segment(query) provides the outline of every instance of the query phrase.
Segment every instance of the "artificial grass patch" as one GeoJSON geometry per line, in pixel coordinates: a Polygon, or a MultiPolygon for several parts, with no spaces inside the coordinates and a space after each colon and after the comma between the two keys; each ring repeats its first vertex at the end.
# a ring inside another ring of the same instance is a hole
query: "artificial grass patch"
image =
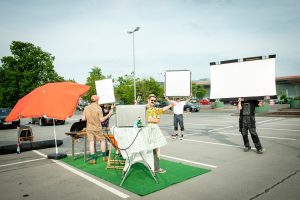
{"type": "MultiPolygon", "coordinates": [[[[187,165],[180,163],[170,161],[166,160],[160,160],[160,167],[167,170],[167,172],[163,174],[156,173],[156,176],[158,183],[155,182],[147,168],[141,163],[135,163],[131,168],[127,177],[122,186],[122,188],[142,196],[146,195],[165,188],[174,184],[184,181],[193,177],[201,175],[206,173],[210,171],[210,170],[187,165]]],[[[96,165],[92,165],[84,162],[82,156],[75,160],[71,157],[67,157],[60,160],[74,167],[107,181],[119,186],[121,182],[121,178],[122,170],[112,169],[106,169],[106,163],[99,159],[96,165]]]]}

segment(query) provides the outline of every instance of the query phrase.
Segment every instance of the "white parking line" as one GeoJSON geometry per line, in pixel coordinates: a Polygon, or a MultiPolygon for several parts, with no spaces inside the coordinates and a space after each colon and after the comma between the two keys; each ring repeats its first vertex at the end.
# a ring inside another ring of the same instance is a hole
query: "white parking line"
{"type": "Polygon", "coordinates": [[[268,128],[261,128],[261,127],[257,129],[261,130],[260,129],[268,130],[281,131],[285,131],[296,132],[300,132],[300,130],[284,129],[280,129],[268,128]]]}
{"type": "Polygon", "coordinates": [[[42,160],[47,159],[45,158],[38,158],[40,159],[35,159],[29,160],[18,162],[8,164],[0,165],[0,167],[2,167],[14,165],[26,163],[31,162],[42,160]]]}
{"type": "Polygon", "coordinates": [[[203,163],[192,161],[184,159],[179,158],[166,155],[160,155],[163,157],[169,158],[175,160],[183,161],[185,162],[194,164],[208,167],[213,168],[217,168],[217,166],[203,163]]]}
{"type": "Polygon", "coordinates": [[[66,169],[83,178],[87,180],[104,189],[120,197],[125,199],[130,197],[126,194],[107,185],[85,174],[63,163],[57,160],[52,160],[56,163],[66,169]]]}
{"type": "MultiPolygon", "coordinates": [[[[186,137],[195,135],[199,135],[204,134],[209,132],[201,130],[193,129],[195,130],[190,129],[186,129],[184,130],[191,132],[195,132],[193,133],[185,134],[186,137]]],[[[260,138],[276,139],[283,140],[290,140],[294,141],[298,139],[293,138],[283,137],[273,137],[269,136],[259,135],[260,138]]],[[[217,131],[215,132],[211,132],[209,133],[217,134],[232,135],[237,136],[241,136],[240,133],[235,133],[221,132],[217,131]]],[[[166,127],[163,129],[173,129],[171,128],[166,128],[166,127]]],[[[170,137],[171,139],[171,136],[167,136],[165,137],[170,137]]]]}
{"type": "MultiPolygon", "coordinates": [[[[268,138],[272,139],[287,140],[293,140],[293,141],[298,139],[290,138],[275,137],[267,136],[259,135],[259,138],[268,138]]],[[[227,135],[241,136],[241,134],[239,133],[233,133],[221,132],[217,132],[215,133],[227,135]]]]}
{"type": "Polygon", "coordinates": [[[233,128],[236,126],[232,125],[230,126],[229,126],[221,128],[213,129],[206,132],[212,132],[224,129],[233,128]]]}
{"type": "Polygon", "coordinates": [[[277,119],[270,119],[262,121],[259,121],[255,123],[257,124],[261,124],[269,122],[274,122],[282,120],[284,118],[279,118],[277,119]]]}
{"type": "MultiPolygon", "coordinates": [[[[184,139],[182,140],[188,141],[201,143],[210,144],[224,146],[226,146],[240,148],[244,149],[245,148],[244,146],[236,145],[231,145],[222,143],[210,142],[203,141],[199,140],[184,139]]],[[[251,148],[252,150],[256,150],[256,148],[251,148]]]]}
{"type": "MultiPolygon", "coordinates": [[[[85,174],[57,160],[52,160],[52,161],[66,169],[79,176],[87,180],[104,189],[120,197],[125,199],[130,197],[126,194],[107,185],[85,174]]],[[[32,151],[40,155],[44,157],[48,157],[46,155],[36,150],[32,151]]]]}
{"type": "Polygon", "coordinates": [[[281,124],[283,123],[278,124],[277,122],[272,122],[268,124],[272,124],[282,126],[300,126],[300,123],[299,125],[300,120],[299,122],[298,121],[296,125],[296,123],[294,124],[281,124]]]}
{"type": "Polygon", "coordinates": [[[47,155],[44,154],[36,150],[32,150],[33,152],[45,158],[47,158],[47,155]]]}
{"type": "Polygon", "coordinates": [[[189,125],[202,126],[208,125],[209,126],[225,126],[223,125],[209,124],[204,124],[196,123],[198,124],[192,123],[184,123],[186,126],[186,124],[189,125]]]}

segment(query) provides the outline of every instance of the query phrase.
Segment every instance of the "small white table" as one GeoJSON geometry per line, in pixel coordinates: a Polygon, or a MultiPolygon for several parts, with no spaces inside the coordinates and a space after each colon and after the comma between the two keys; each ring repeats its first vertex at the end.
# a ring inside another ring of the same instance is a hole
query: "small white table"
{"type": "Polygon", "coordinates": [[[140,128],[130,127],[121,128],[119,127],[112,127],[111,132],[114,136],[117,142],[122,155],[125,160],[125,165],[123,171],[124,176],[123,177],[120,185],[121,187],[125,180],[132,165],[137,162],[142,162],[149,170],[154,180],[157,182],[154,172],[154,166],[153,149],[161,147],[167,144],[166,138],[164,136],[158,125],[154,124],[150,124],[145,127],[140,128]]]}

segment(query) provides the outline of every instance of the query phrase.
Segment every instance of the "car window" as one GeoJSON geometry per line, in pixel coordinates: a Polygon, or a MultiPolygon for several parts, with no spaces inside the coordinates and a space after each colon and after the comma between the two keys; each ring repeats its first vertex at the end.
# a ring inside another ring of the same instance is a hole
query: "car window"
{"type": "Polygon", "coordinates": [[[10,113],[10,109],[1,109],[0,111],[0,115],[4,116],[9,114],[10,113]]]}

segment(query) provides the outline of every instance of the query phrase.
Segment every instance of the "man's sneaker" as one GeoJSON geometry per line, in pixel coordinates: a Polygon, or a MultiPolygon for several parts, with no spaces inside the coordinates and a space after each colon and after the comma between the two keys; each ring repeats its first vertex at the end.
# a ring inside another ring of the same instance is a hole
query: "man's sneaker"
{"type": "Polygon", "coordinates": [[[251,148],[249,145],[249,147],[245,147],[244,150],[244,152],[247,152],[252,149],[251,148]]]}
{"type": "Polygon", "coordinates": [[[178,134],[173,134],[171,135],[172,139],[177,139],[178,138],[178,134]]]}
{"type": "Polygon", "coordinates": [[[181,141],[183,138],[183,134],[181,134],[179,138],[181,141]]]}
{"type": "Polygon", "coordinates": [[[156,173],[165,173],[167,171],[161,168],[157,169],[159,170],[155,170],[156,173]]]}
{"type": "Polygon", "coordinates": [[[265,150],[263,149],[258,149],[257,152],[259,154],[263,154],[265,150]]]}

